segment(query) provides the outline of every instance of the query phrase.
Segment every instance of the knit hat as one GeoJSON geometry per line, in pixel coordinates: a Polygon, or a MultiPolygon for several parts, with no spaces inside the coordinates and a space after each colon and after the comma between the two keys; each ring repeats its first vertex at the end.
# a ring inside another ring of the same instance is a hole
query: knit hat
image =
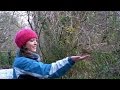
{"type": "Polygon", "coordinates": [[[20,48],[24,45],[26,44],[26,42],[33,38],[38,38],[37,34],[31,29],[22,29],[20,30],[16,33],[15,40],[16,45],[20,48]]]}

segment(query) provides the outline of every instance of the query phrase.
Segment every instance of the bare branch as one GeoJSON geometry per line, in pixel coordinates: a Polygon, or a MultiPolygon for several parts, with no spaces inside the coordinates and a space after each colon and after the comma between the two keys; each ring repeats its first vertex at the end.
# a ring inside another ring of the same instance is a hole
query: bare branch
{"type": "Polygon", "coordinates": [[[27,20],[32,30],[34,30],[30,21],[30,11],[27,11],[28,20],[27,18],[27,20]]]}

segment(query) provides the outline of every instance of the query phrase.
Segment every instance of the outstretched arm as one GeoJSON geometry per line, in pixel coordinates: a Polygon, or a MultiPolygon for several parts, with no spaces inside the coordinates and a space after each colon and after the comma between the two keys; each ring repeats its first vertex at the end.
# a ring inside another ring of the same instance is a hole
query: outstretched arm
{"type": "Polygon", "coordinates": [[[40,78],[58,78],[62,76],[73,66],[75,62],[82,60],[83,60],[89,57],[89,55],[84,55],[82,56],[75,56],[67,57],[63,59],[57,61],[50,64],[45,64],[41,62],[37,62],[33,60],[28,59],[26,60],[25,58],[21,59],[23,58],[19,58],[22,60],[18,60],[14,66],[14,69],[17,75],[18,78],[20,76],[18,75],[25,74],[33,76],[40,78]]]}
{"type": "Polygon", "coordinates": [[[63,76],[72,66],[72,64],[73,66],[75,62],[83,60],[88,58],[90,56],[88,55],[84,55],[80,56],[73,56],[65,58],[54,63],[53,62],[50,70],[50,74],[49,72],[50,76],[49,77],[51,78],[63,76]]]}

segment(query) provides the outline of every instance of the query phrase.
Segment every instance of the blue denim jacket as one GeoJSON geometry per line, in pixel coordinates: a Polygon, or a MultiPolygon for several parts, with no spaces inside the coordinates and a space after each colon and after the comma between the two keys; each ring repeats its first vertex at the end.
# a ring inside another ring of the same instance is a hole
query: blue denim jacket
{"type": "Polygon", "coordinates": [[[62,76],[73,66],[75,62],[70,58],[72,57],[67,57],[57,61],[50,64],[46,64],[42,62],[41,62],[40,58],[38,54],[34,54],[30,57],[20,56],[18,55],[16,56],[13,64],[13,79],[19,79],[17,78],[21,75],[28,75],[39,78],[39,79],[52,78],[58,78],[62,76]]]}

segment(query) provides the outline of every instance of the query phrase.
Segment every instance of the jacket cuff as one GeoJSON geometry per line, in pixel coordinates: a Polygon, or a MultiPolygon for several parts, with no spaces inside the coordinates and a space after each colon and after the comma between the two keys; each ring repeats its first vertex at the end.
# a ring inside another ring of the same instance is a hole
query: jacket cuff
{"type": "Polygon", "coordinates": [[[75,60],[74,62],[71,57],[68,57],[68,60],[71,65],[74,65],[75,64],[75,60]]]}

